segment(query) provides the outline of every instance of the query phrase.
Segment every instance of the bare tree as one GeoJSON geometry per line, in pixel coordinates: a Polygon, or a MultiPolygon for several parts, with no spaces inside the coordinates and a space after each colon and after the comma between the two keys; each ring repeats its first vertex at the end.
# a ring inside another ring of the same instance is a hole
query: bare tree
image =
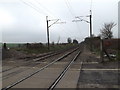
{"type": "Polygon", "coordinates": [[[72,43],[72,39],[69,37],[67,40],[68,43],[72,43]]]}
{"type": "Polygon", "coordinates": [[[109,22],[111,23],[104,23],[103,27],[104,28],[100,29],[101,35],[102,38],[107,39],[111,39],[113,36],[112,28],[116,25],[114,22],[109,22]]]}
{"type": "Polygon", "coordinates": [[[73,39],[73,43],[76,44],[78,44],[78,41],[75,39],[73,39]]]}

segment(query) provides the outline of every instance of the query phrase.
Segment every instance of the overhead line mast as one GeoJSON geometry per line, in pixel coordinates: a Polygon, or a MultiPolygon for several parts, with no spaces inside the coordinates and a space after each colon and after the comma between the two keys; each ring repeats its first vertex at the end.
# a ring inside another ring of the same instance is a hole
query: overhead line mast
{"type": "Polygon", "coordinates": [[[84,16],[78,16],[74,18],[78,18],[80,20],[75,20],[71,21],[73,22],[83,21],[90,24],[89,25],[90,30],[89,28],[90,32],[90,47],[92,52],[92,39],[91,41],[92,35],[92,10],[90,10],[90,15],[84,16]],[[80,17],[89,17],[89,21],[83,19],[80,17]]]}
{"type": "Polygon", "coordinates": [[[46,22],[47,22],[47,40],[48,40],[48,50],[50,50],[50,40],[49,39],[50,36],[49,36],[49,29],[52,25],[54,25],[54,24],[62,24],[67,22],[58,22],[60,19],[52,19],[52,20],[50,20],[48,19],[48,16],[46,16],[46,22]],[[49,25],[49,21],[54,21],[51,25],[49,25]],[[58,22],[58,23],[57,23],[58,22]]]}

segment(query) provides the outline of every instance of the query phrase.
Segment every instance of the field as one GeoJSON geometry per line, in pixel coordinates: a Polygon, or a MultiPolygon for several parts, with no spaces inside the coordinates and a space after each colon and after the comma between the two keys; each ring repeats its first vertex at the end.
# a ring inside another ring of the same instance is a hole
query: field
{"type": "Polygon", "coordinates": [[[20,44],[18,43],[8,43],[6,44],[7,50],[4,50],[3,48],[3,54],[2,52],[4,60],[5,58],[9,58],[13,57],[16,58],[14,57],[18,58],[31,57],[35,55],[44,53],[57,51],[66,49],[77,45],[71,44],[50,44],[50,48],[48,51],[48,46],[46,44],[36,43],[28,44],[28,45],[24,43],[25,44],[21,43],[20,44]]]}

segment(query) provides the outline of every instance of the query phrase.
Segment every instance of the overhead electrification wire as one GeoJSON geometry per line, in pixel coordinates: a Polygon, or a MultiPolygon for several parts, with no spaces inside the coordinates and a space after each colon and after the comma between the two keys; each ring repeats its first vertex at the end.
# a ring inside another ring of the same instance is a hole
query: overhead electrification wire
{"type": "Polygon", "coordinates": [[[65,0],[65,3],[68,9],[72,16],[75,16],[73,12],[72,13],[72,9],[68,1],[69,0],[65,0]]]}
{"type": "MultiPolygon", "coordinates": [[[[41,2],[36,1],[39,5],[40,7],[42,5],[43,6],[45,10],[44,11],[46,10],[52,14],[51,11],[50,11],[40,3],[41,2]]],[[[73,35],[73,32],[67,31],[62,29],[65,33],[69,33],[70,36],[73,35]]],[[[69,6],[69,5],[68,4],[68,6],[69,6]]],[[[37,8],[38,8],[38,7],[37,6],[37,8]]],[[[72,11],[71,12],[72,14],[72,11]]],[[[76,36],[76,35],[75,34],[75,36],[76,36]]]]}
{"type": "Polygon", "coordinates": [[[20,0],[22,3],[30,7],[36,11],[40,14],[43,15],[45,15],[45,12],[44,14],[41,12],[40,12],[38,8],[36,8],[27,2],[23,1],[24,0],[20,0]]]}
{"type": "Polygon", "coordinates": [[[34,1],[34,3],[30,2],[30,1],[19,0],[22,1],[25,4],[36,10],[37,11],[42,14],[44,13],[45,16],[51,16],[54,17],[54,15],[45,7],[41,3],[35,0],[35,1],[33,0],[34,1]],[[39,4],[37,5],[37,4],[39,4]],[[36,2],[36,3],[35,2],[36,2]],[[42,8],[41,8],[42,7],[42,8]],[[47,11],[47,12],[46,12],[47,11]]]}
{"type": "Polygon", "coordinates": [[[45,8],[43,8],[43,5],[40,4],[39,2],[37,2],[36,0],[32,0],[35,1],[33,4],[32,2],[29,2],[30,4],[42,11],[42,12],[46,13],[46,15],[48,15],[48,16],[52,16],[52,14],[47,9],[45,10],[45,8]],[[36,3],[35,3],[36,2],[36,3]]]}
{"type": "MultiPolygon", "coordinates": [[[[47,10],[49,9],[44,6],[43,5],[43,4],[38,1],[36,1],[39,5],[40,6],[41,6],[50,13],[52,14],[53,13],[49,10],[47,10]]],[[[68,34],[69,33],[69,35],[72,35],[72,33],[66,31],[66,29],[65,31],[62,27],[60,28],[59,26],[60,30],[64,31],[67,36],[68,34]]],[[[56,19],[57,17],[53,15],[56,19]]],[[[59,34],[59,33],[58,32],[58,34],[59,34]]]]}
{"type": "Polygon", "coordinates": [[[41,3],[37,0],[34,1],[38,4],[38,5],[44,9],[44,11],[50,12],[48,13],[52,15],[51,16],[55,17],[52,12],[41,3]]]}
{"type": "MultiPolygon", "coordinates": [[[[60,30],[64,31],[67,36],[69,34],[71,37],[73,34],[73,33],[69,31],[64,30],[61,26],[61,29],[59,26],[60,30]]],[[[36,1],[39,5],[44,7],[46,10],[52,14],[50,10],[49,10],[39,2],[37,1],[36,1]]],[[[68,6],[69,8],[69,5],[68,6]]],[[[72,11],[71,12],[72,14],[72,11]]]]}
{"type": "MultiPolygon", "coordinates": [[[[62,30],[67,34],[65,35],[69,35],[66,33],[73,34],[65,31],[67,30],[60,29],[62,30]]],[[[37,2],[38,3],[39,3],[40,6],[41,4],[42,3],[37,2]]],[[[47,8],[46,8],[44,9],[47,9],[48,12],[51,12],[49,11],[48,10],[47,8]]],[[[39,7],[35,7],[38,8],[39,10],[39,7]]],[[[31,2],[31,4],[32,4],[32,3],[31,2]]],[[[59,34],[59,33],[58,32],[58,34],[59,34]]]]}
{"type": "MultiPolygon", "coordinates": [[[[28,1],[27,2],[23,0],[19,0],[26,5],[37,11],[39,13],[46,16],[46,14],[48,14],[48,13],[45,12],[45,10],[47,10],[47,12],[49,12],[49,14],[51,14],[51,16],[54,16],[54,15],[52,15],[51,11],[50,11],[44,6],[40,2],[36,1],[37,4],[39,4],[39,6],[42,6],[44,8],[44,10],[41,10],[40,7],[38,7],[37,5],[35,5],[35,3],[34,4],[32,2],[29,1],[29,2],[28,1]],[[41,11],[44,11],[44,12],[41,12],[41,11]],[[43,14],[43,13],[45,13],[43,14]]],[[[73,37],[73,36],[76,36],[76,35],[73,35],[73,33],[69,31],[66,31],[65,29],[63,29],[63,27],[61,28],[59,26],[60,30],[64,31],[66,35],[69,35],[73,37]]],[[[70,10],[70,7],[69,7],[70,5],[67,3],[67,5],[72,15],[74,16],[74,13],[70,10]]],[[[59,33],[58,34],[59,34],[59,33]]]]}
{"type": "MultiPolygon", "coordinates": [[[[67,7],[73,18],[76,16],[73,12],[72,6],[71,5],[69,1],[67,0],[65,0],[65,3],[67,7]]],[[[78,30],[78,33],[80,29],[78,24],[77,23],[78,22],[74,22],[76,23],[76,26],[78,30]]]]}

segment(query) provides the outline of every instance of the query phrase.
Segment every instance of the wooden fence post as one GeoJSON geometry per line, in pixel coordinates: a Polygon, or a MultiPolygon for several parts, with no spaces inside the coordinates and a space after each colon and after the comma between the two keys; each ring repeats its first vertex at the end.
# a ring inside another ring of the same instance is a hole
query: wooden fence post
{"type": "Polygon", "coordinates": [[[103,51],[103,39],[100,39],[100,54],[101,62],[104,62],[103,51]]]}

